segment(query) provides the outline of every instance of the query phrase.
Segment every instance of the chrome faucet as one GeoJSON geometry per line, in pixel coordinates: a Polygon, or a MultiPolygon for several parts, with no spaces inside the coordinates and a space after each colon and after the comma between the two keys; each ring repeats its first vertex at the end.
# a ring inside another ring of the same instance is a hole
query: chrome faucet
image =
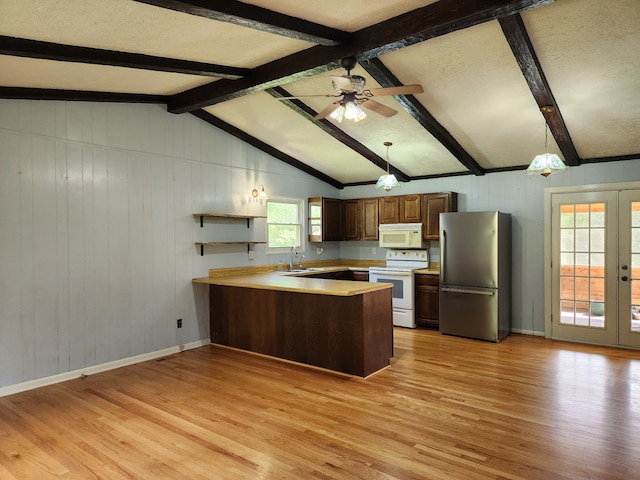
{"type": "Polygon", "coordinates": [[[294,247],[293,245],[290,250],[290,257],[289,266],[289,270],[292,271],[294,270],[294,260],[293,262],[294,254],[298,255],[297,254],[295,245],[294,247]]]}

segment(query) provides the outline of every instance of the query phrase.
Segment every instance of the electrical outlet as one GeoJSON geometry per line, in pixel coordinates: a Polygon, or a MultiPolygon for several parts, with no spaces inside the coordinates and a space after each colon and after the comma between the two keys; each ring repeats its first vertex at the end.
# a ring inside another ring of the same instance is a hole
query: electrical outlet
{"type": "Polygon", "coordinates": [[[372,247],[372,254],[376,254],[377,252],[376,247],[372,247]]]}
{"type": "Polygon", "coordinates": [[[323,252],[323,248],[319,247],[318,247],[316,251],[317,255],[321,255],[323,252]]]}
{"type": "Polygon", "coordinates": [[[182,319],[177,319],[177,328],[182,328],[182,319]]]}

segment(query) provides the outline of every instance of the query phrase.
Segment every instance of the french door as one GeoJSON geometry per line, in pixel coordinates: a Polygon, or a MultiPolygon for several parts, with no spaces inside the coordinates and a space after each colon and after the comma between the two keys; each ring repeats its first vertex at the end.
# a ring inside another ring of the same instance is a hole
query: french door
{"type": "Polygon", "coordinates": [[[616,345],[640,348],[640,189],[563,193],[551,194],[551,331],[551,338],[607,345],[616,345]]]}

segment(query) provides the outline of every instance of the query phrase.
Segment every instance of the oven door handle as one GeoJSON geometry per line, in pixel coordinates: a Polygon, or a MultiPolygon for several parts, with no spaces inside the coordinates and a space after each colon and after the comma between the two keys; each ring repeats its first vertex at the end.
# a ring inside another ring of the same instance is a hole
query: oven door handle
{"type": "Polygon", "coordinates": [[[371,270],[369,271],[370,275],[374,275],[380,277],[386,277],[384,276],[393,277],[405,277],[410,276],[414,273],[410,271],[392,271],[388,270],[382,271],[377,271],[371,270]]]}

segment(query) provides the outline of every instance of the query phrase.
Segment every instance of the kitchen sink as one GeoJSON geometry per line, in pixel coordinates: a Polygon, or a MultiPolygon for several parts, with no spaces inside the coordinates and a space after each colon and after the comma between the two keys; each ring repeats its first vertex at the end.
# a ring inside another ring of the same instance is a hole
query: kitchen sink
{"type": "Polygon", "coordinates": [[[305,268],[289,270],[288,272],[291,273],[302,273],[306,272],[323,271],[327,269],[326,267],[311,267],[309,268],[305,268]]]}

